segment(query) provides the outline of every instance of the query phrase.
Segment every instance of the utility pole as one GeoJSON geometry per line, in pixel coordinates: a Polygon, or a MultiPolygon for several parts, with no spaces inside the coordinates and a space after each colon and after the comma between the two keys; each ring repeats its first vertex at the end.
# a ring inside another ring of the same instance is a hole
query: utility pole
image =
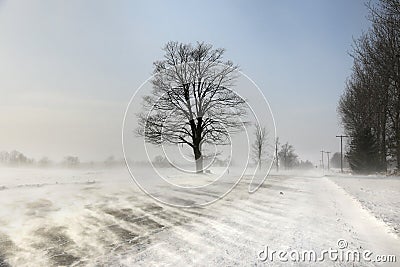
{"type": "Polygon", "coordinates": [[[278,173],[279,171],[279,165],[278,152],[278,148],[279,138],[276,138],[275,150],[276,156],[276,169],[278,173]]]}
{"type": "Polygon", "coordinates": [[[330,159],[329,154],[332,152],[325,151],[326,155],[327,153],[328,164],[327,162],[328,166],[328,172],[330,169],[330,159]]]}
{"type": "Polygon", "coordinates": [[[321,152],[322,159],[321,157],[322,168],[324,171],[324,159],[323,155],[325,151],[323,150],[319,151],[321,152]]]}
{"type": "Polygon", "coordinates": [[[344,135],[340,135],[335,137],[340,138],[341,154],[341,173],[343,173],[343,138],[348,138],[349,136],[344,135]]]}

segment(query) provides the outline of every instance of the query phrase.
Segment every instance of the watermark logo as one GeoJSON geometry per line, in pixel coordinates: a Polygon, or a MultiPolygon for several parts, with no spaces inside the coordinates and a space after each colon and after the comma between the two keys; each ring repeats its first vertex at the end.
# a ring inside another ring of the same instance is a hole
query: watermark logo
{"type": "Polygon", "coordinates": [[[259,261],[264,262],[323,262],[327,261],[340,262],[362,262],[385,263],[393,263],[397,261],[396,255],[375,255],[371,250],[353,250],[348,248],[348,242],[342,238],[337,241],[337,248],[333,248],[323,249],[319,251],[313,250],[275,250],[270,248],[269,246],[265,246],[262,250],[258,252],[257,257],[259,261]]]}
{"type": "Polygon", "coordinates": [[[274,162],[274,146],[276,135],[275,121],[268,102],[261,89],[246,75],[234,65],[196,61],[168,67],[163,63],[156,64],[155,73],[135,91],[127,107],[123,122],[122,141],[125,160],[132,178],[141,190],[156,200],[169,205],[181,207],[192,207],[208,205],[225,196],[246,176],[248,184],[248,193],[254,193],[264,182],[274,162]]]}

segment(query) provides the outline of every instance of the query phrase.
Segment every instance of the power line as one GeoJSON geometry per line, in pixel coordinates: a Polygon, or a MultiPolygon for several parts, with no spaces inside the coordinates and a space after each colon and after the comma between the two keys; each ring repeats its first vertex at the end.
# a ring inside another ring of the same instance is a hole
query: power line
{"type": "Polygon", "coordinates": [[[321,157],[322,168],[324,171],[324,159],[323,155],[325,151],[323,149],[319,152],[321,152],[322,159],[321,157]]]}
{"type": "Polygon", "coordinates": [[[340,151],[341,155],[341,171],[343,174],[343,138],[349,138],[350,136],[343,135],[339,135],[335,137],[340,138],[341,152],[340,151]]]}
{"type": "Polygon", "coordinates": [[[328,165],[328,172],[330,169],[330,159],[329,154],[332,152],[325,151],[325,152],[327,155],[328,164],[327,162],[328,165]]]}

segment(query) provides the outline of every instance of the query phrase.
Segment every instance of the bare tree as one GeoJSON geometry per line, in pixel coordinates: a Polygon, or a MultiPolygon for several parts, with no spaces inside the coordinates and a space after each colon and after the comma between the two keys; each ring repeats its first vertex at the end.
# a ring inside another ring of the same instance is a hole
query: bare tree
{"type": "Polygon", "coordinates": [[[77,167],[80,163],[80,161],[78,157],[76,156],[66,156],[64,159],[63,164],[67,167],[72,168],[77,167]]]}
{"type": "Polygon", "coordinates": [[[22,153],[18,151],[14,150],[9,153],[9,164],[14,165],[21,165],[30,164],[34,162],[34,160],[29,158],[22,153]]]}
{"type": "Polygon", "coordinates": [[[6,151],[1,151],[0,154],[0,163],[4,164],[8,164],[10,159],[10,153],[6,151]]]}
{"type": "Polygon", "coordinates": [[[236,81],[238,67],[231,62],[223,60],[224,49],[215,49],[209,44],[199,43],[195,45],[170,42],[164,46],[165,55],[163,60],[154,62],[154,76],[152,80],[153,88],[151,94],[143,98],[143,110],[138,116],[139,122],[138,133],[145,137],[145,141],[156,145],[167,144],[186,144],[192,148],[196,164],[196,172],[202,172],[203,167],[202,144],[211,143],[220,145],[230,143],[229,134],[239,130],[243,123],[241,119],[247,114],[245,101],[231,90],[236,81]]]}
{"type": "Polygon", "coordinates": [[[261,169],[262,165],[262,161],[266,159],[265,158],[267,154],[267,145],[268,147],[267,136],[268,134],[265,127],[261,127],[261,126],[257,124],[254,132],[255,138],[254,142],[251,147],[252,151],[252,155],[253,159],[257,162],[258,168],[261,169]]]}
{"type": "Polygon", "coordinates": [[[170,165],[170,164],[167,158],[164,157],[160,155],[159,155],[155,157],[153,161],[153,164],[158,167],[169,167],[170,165]]]}
{"type": "Polygon", "coordinates": [[[278,154],[281,162],[285,169],[288,169],[293,167],[297,164],[298,160],[297,161],[298,156],[295,153],[294,147],[287,142],[283,146],[282,144],[281,149],[279,153],[278,154]]]}
{"type": "Polygon", "coordinates": [[[38,165],[41,167],[48,167],[51,163],[50,159],[47,157],[46,156],[42,157],[38,162],[38,165]]]}

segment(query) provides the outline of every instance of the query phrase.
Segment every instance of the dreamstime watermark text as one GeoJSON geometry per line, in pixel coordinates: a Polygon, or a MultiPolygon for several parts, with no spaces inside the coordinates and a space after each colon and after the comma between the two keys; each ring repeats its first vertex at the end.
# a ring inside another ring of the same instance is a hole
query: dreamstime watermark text
{"type": "Polygon", "coordinates": [[[323,262],[329,260],[335,262],[365,262],[388,263],[393,263],[397,261],[396,255],[375,255],[371,250],[354,250],[348,249],[348,242],[343,239],[339,239],[337,243],[337,248],[333,248],[323,249],[319,251],[313,250],[276,250],[272,249],[268,246],[265,246],[257,255],[260,262],[271,262],[275,261],[284,262],[323,262]]]}

